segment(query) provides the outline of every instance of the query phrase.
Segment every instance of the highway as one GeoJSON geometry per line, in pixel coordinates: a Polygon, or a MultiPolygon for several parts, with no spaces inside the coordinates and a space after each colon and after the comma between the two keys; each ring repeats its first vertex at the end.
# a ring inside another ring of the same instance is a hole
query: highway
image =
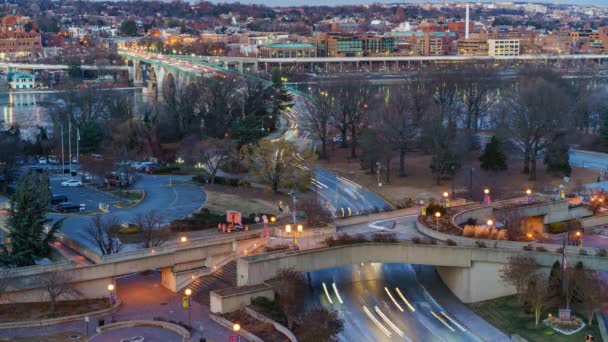
{"type": "Polygon", "coordinates": [[[404,264],[392,264],[370,263],[316,271],[309,274],[310,286],[305,298],[307,306],[321,306],[336,310],[344,321],[344,330],[339,336],[341,341],[482,341],[442,308],[418,282],[413,266],[404,264]]]}

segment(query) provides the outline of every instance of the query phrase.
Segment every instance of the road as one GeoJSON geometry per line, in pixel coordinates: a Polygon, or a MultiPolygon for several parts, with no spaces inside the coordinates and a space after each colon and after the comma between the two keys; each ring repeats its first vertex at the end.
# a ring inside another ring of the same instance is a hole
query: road
{"type": "Polygon", "coordinates": [[[323,270],[312,272],[308,275],[311,285],[306,295],[307,306],[319,305],[336,310],[344,321],[344,330],[340,335],[340,341],[482,341],[472,333],[463,324],[452,317],[436,302],[418,282],[412,265],[370,263],[323,270]]]}

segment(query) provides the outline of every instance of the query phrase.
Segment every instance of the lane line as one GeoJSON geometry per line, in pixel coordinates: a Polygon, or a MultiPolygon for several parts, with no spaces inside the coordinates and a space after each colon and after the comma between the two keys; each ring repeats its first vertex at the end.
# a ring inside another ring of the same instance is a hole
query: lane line
{"type": "Polygon", "coordinates": [[[405,297],[402,293],[398,287],[395,288],[395,289],[399,296],[412,312],[413,312],[417,311],[415,309],[405,297]]]}
{"type": "Polygon", "coordinates": [[[442,323],[453,332],[455,332],[455,330],[443,319],[434,312],[432,311],[430,311],[432,315],[442,323]]]}
{"type": "Polygon", "coordinates": [[[401,307],[395,299],[390,291],[387,287],[384,287],[385,291],[388,295],[397,308],[402,312],[404,312],[403,308],[401,307]]]}
{"type": "Polygon", "coordinates": [[[465,332],[466,330],[466,329],[449,316],[443,311],[442,310],[441,315],[442,315],[446,318],[452,323],[456,326],[462,331],[465,332]]]}
{"type": "Polygon", "coordinates": [[[323,281],[322,285],[326,296],[329,302],[329,303],[333,305],[333,302],[330,295],[324,282],[323,281]]]}
{"type": "Polygon", "coordinates": [[[343,304],[342,298],[341,297],[339,293],[335,283],[332,283],[332,286],[337,298],[341,305],[342,304],[343,304]]]}
{"type": "Polygon", "coordinates": [[[404,333],[378,308],[378,306],[375,306],[374,309],[379,316],[401,337],[405,337],[404,333]]]}
{"type": "Polygon", "coordinates": [[[363,306],[364,311],[368,317],[386,336],[390,338],[392,335],[392,333],[383,325],[378,320],[371,312],[366,306],[363,306]]]}

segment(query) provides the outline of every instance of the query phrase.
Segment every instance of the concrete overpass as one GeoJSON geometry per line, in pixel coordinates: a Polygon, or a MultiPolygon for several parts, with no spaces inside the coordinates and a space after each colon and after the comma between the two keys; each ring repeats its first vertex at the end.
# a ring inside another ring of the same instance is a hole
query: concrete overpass
{"type": "MultiPolygon", "coordinates": [[[[376,262],[381,263],[399,263],[429,265],[434,265],[445,283],[462,302],[469,303],[500,297],[514,293],[514,289],[500,281],[500,270],[510,257],[523,255],[532,257],[541,265],[548,269],[556,261],[561,261],[561,254],[548,252],[529,252],[522,249],[515,250],[458,246],[419,244],[408,242],[397,243],[367,243],[315,249],[279,254],[263,254],[241,258],[237,262],[237,285],[241,286],[261,284],[274,276],[280,268],[292,268],[301,273],[347,265],[376,262]]],[[[568,254],[569,263],[575,264],[580,260],[587,268],[598,271],[608,271],[608,263],[605,258],[568,254]]]]}
{"type": "MultiPolygon", "coordinates": [[[[243,232],[222,236],[193,239],[184,242],[171,242],[159,247],[138,250],[130,252],[101,256],[91,251],[82,254],[94,261],[94,265],[80,266],[76,265],[72,262],[62,262],[41,266],[34,266],[12,269],[7,276],[11,279],[3,299],[12,302],[32,302],[45,300],[45,294],[42,281],[47,274],[54,272],[60,272],[81,291],[84,298],[99,298],[107,296],[107,285],[114,282],[114,277],[149,270],[162,269],[162,285],[174,291],[188,285],[190,281],[197,277],[201,270],[211,268],[227,258],[238,256],[240,252],[254,248],[266,242],[264,239],[258,239],[259,233],[243,232]]],[[[65,244],[82,252],[84,247],[68,243],[65,244]]]]}

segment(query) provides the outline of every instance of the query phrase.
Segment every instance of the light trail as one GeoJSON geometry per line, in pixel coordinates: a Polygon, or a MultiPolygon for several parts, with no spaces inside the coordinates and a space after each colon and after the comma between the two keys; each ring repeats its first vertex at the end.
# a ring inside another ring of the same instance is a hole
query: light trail
{"type": "Polygon", "coordinates": [[[442,315],[446,318],[453,324],[458,327],[461,331],[465,332],[466,330],[466,329],[449,316],[443,311],[442,310],[441,315],[442,315]]]}
{"type": "Polygon", "coordinates": [[[329,303],[333,305],[333,302],[330,295],[324,282],[323,281],[322,285],[326,296],[329,302],[329,303]]]}
{"type": "Polygon", "coordinates": [[[365,306],[363,306],[364,311],[370,320],[386,335],[390,338],[393,334],[380,322],[378,320],[369,309],[365,306]]]}
{"type": "Polygon", "coordinates": [[[403,337],[405,336],[403,332],[383,313],[381,311],[376,305],[374,308],[374,309],[379,316],[401,337],[403,337]]]}
{"type": "Polygon", "coordinates": [[[339,293],[335,283],[332,283],[332,286],[337,298],[341,305],[342,304],[343,304],[342,298],[341,297],[339,293]]]}
{"type": "Polygon", "coordinates": [[[413,312],[417,311],[415,309],[405,297],[401,292],[399,288],[395,288],[396,291],[405,304],[406,304],[411,311],[413,312]]]}
{"type": "Polygon", "coordinates": [[[442,323],[453,332],[455,332],[455,329],[454,329],[443,319],[434,312],[432,311],[430,311],[432,315],[442,323]]]}
{"type": "Polygon", "coordinates": [[[384,287],[385,291],[388,295],[397,308],[402,312],[404,312],[403,308],[401,307],[395,299],[390,291],[387,287],[384,287]]]}

